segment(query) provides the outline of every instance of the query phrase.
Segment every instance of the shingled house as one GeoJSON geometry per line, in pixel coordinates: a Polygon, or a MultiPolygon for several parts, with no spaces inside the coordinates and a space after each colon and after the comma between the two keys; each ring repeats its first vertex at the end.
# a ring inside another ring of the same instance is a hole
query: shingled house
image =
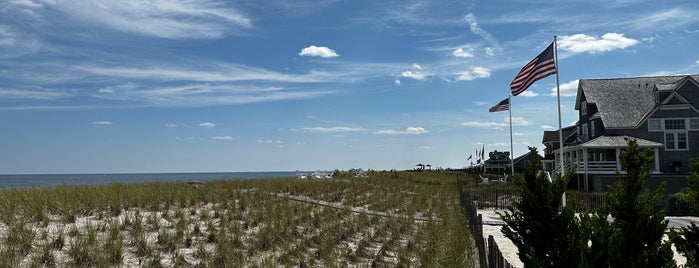
{"type": "MultiPolygon", "coordinates": [[[[635,139],[641,147],[651,148],[655,156],[655,162],[651,176],[657,180],[668,180],[668,188],[677,188],[682,185],[672,185],[673,178],[679,181],[689,173],[689,159],[699,156],[699,75],[683,76],[666,76],[604,79],[580,79],[575,104],[580,119],[574,126],[564,128],[563,162],[567,170],[575,166],[578,182],[583,181],[584,187],[593,186],[595,190],[605,190],[607,185],[615,179],[617,170],[621,170],[619,156],[621,149],[626,148],[628,139],[635,139]]],[[[561,162],[558,141],[558,130],[544,132],[545,159],[553,159],[554,167],[559,167],[561,162]]]]}

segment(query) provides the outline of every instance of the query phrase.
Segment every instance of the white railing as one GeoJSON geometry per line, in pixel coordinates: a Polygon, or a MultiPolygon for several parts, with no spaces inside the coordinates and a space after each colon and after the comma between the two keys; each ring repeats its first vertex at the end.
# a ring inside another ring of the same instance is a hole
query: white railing
{"type": "MultiPolygon", "coordinates": [[[[608,173],[613,174],[617,169],[617,161],[588,161],[587,163],[584,162],[567,162],[565,165],[565,170],[568,171],[575,168],[575,173],[582,174],[587,170],[588,173],[608,173]],[[588,168],[586,170],[586,163],[588,168]]],[[[560,168],[555,169],[559,170],[560,168]]]]}

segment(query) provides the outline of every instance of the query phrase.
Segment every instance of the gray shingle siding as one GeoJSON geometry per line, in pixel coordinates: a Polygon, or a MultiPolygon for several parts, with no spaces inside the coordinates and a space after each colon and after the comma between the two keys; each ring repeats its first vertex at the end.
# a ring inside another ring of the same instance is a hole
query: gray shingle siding
{"type": "MultiPolygon", "coordinates": [[[[581,79],[576,102],[576,109],[580,110],[581,100],[588,100],[587,115],[583,116],[580,112],[579,125],[587,123],[589,129],[591,124],[595,124],[596,136],[602,135],[609,136],[629,136],[665,144],[665,131],[648,131],[647,118],[699,118],[699,113],[693,109],[659,109],[661,103],[667,100],[666,104],[670,105],[683,103],[682,97],[695,108],[699,106],[699,85],[695,81],[699,76],[674,76],[604,79],[581,79]],[[655,91],[660,89],[660,102],[657,103],[655,91]],[[589,117],[599,112],[599,121],[589,117]]],[[[687,130],[688,150],[667,150],[663,147],[659,149],[659,157],[660,171],[664,173],[689,173],[689,162],[691,158],[699,157],[699,130],[687,130]],[[671,164],[682,163],[678,170],[671,164]]]]}

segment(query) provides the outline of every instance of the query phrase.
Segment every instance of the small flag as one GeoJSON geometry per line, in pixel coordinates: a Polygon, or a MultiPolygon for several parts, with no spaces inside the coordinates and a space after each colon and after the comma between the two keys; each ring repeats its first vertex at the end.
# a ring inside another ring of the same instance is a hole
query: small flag
{"type": "Polygon", "coordinates": [[[507,98],[503,100],[489,109],[489,112],[496,112],[509,110],[509,98],[507,98]]]}
{"type": "Polygon", "coordinates": [[[531,85],[535,82],[548,76],[557,73],[557,68],[554,59],[554,43],[551,43],[543,52],[533,59],[522,68],[511,83],[510,86],[513,97],[516,96],[523,92],[531,85]]]}
{"type": "Polygon", "coordinates": [[[481,151],[481,157],[484,161],[485,158],[484,153],[484,144],[481,151]]]}

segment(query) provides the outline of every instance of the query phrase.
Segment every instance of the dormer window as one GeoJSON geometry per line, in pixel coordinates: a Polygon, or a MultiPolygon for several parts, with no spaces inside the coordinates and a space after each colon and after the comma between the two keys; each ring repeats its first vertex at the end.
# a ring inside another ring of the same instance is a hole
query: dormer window
{"type": "Polygon", "coordinates": [[[581,108],[580,106],[581,114],[582,115],[586,115],[587,113],[587,102],[583,100],[581,103],[581,108]]]}

